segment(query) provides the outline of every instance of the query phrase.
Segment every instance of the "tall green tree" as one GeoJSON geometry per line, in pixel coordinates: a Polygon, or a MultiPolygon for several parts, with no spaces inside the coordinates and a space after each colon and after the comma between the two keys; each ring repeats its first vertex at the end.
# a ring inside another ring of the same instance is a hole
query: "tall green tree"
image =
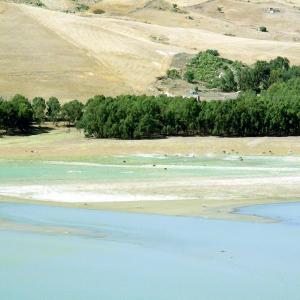
{"type": "Polygon", "coordinates": [[[61,111],[61,106],[58,99],[55,97],[50,97],[46,104],[47,104],[47,110],[46,114],[49,120],[54,123],[54,124],[58,122],[60,113],[61,111]]]}
{"type": "Polygon", "coordinates": [[[28,130],[31,125],[33,121],[33,112],[32,107],[30,103],[27,98],[21,95],[17,94],[10,100],[12,107],[9,107],[9,114],[10,116],[14,114],[15,115],[15,119],[14,121],[10,120],[10,121],[12,128],[14,128],[24,132],[28,130]]]}
{"type": "Polygon", "coordinates": [[[45,121],[46,117],[45,113],[46,107],[46,103],[44,98],[40,97],[35,97],[32,101],[32,105],[33,115],[34,121],[39,125],[45,121]]]}
{"type": "Polygon", "coordinates": [[[80,102],[78,100],[74,100],[67,103],[66,103],[62,106],[61,113],[63,120],[65,120],[70,125],[76,125],[76,124],[81,118],[83,113],[83,109],[84,105],[80,102]]]}

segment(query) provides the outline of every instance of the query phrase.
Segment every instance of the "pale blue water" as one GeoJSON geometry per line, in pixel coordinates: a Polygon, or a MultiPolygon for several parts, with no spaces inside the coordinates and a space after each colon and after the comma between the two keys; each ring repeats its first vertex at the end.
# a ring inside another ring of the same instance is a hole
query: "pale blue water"
{"type": "Polygon", "coordinates": [[[175,217],[122,213],[115,213],[54,207],[3,203],[0,206],[0,218],[21,224],[36,226],[42,231],[45,226],[54,228],[65,227],[72,229],[84,230],[86,234],[38,233],[8,229],[0,229],[0,300],[90,300],[95,299],[112,300],[198,300],[300,300],[300,204],[261,206],[246,208],[241,212],[280,218],[282,222],[273,224],[208,220],[199,218],[175,217]]]}
{"type": "Polygon", "coordinates": [[[250,214],[259,216],[268,217],[274,220],[281,222],[283,222],[287,224],[300,226],[300,209],[297,208],[300,206],[300,204],[291,203],[287,203],[285,204],[275,204],[267,206],[267,210],[265,205],[260,205],[249,207],[242,208],[239,212],[243,214],[250,214]]]}

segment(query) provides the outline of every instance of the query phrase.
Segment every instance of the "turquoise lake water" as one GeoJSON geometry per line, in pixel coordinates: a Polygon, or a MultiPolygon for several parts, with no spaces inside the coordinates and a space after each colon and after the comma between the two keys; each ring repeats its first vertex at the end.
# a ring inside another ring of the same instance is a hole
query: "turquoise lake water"
{"type": "Polygon", "coordinates": [[[48,183],[96,182],[125,181],[137,179],[140,180],[183,178],[202,177],[226,178],[235,177],[244,178],[242,177],[273,176],[299,176],[300,172],[300,157],[252,156],[244,157],[242,162],[237,155],[213,157],[200,156],[198,157],[186,156],[163,156],[159,155],[149,156],[136,156],[112,157],[102,157],[95,161],[82,163],[83,162],[57,162],[0,160],[0,184],[27,184],[48,183]]]}
{"type": "Polygon", "coordinates": [[[196,300],[300,300],[300,204],[284,204],[243,208],[240,212],[272,217],[281,221],[276,223],[261,223],[209,220],[198,218],[102,212],[89,210],[21,204],[0,203],[0,219],[17,225],[24,230],[18,230],[14,227],[0,227],[0,300],[88,300],[92,299],[115,300],[196,300]],[[44,233],[43,228],[53,228],[53,233],[44,233]],[[40,232],[33,232],[32,228],[37,228],[40,232]],[[55,233],[62,227],[64,231],[55,233]]]}

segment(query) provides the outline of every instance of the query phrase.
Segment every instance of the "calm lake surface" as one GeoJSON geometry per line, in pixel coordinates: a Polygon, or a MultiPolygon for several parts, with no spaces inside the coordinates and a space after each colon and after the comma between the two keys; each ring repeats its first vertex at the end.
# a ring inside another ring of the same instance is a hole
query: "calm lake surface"
{"type": "Polygon", "coordinates": [[[244,208],[241,212],[271,217],[281,221],[276,223],[260,223],[208,220],[199,218],[102,212],[88,210],[23,204],[1,203],[0,208],[0,276],[0,300],[81,300],[85,299],[172,300],[193,300],[197,299],[210,300],[300,300],[300,205],[295,203],[244,208]]]}

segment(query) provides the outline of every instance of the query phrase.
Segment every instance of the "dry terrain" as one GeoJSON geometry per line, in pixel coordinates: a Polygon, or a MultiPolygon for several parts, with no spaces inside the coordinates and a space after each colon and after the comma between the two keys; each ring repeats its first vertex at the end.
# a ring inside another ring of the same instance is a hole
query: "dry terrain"
{"type": "Polygon", "coordinates": [[[104,0],[100,1],[41,0],[46,7],[39,7],[23,4],[27,1],[0,1],[0,58],[1,62],[0,75],[0,95],[8,97],[16,93],[22,93],[29,97],[40,95],[45,97],[56,96],[63,100],[77,98],[84,100],[96,94],[115,95],[122,93],[158,93],[154,83],[157,77],[165,74],[170,65],[175,54],[180,53],[193,53],[210,48],[218,49],[223,56],[248,63],[252,63],[258,59],[270,59],[279,55],[288,57],[292,63],[300,64],[300,3],[283,1],[277,2],[218,0],[210,1],[197,0],[189,1],[104,0]],[[263,33],[258,30],[259,26],[266,26],[269,32],[263,33]],[[89,5],[83,10],[75,10],[81,4],[89,5]],[[102,9],[105,13],[95,14],[95,9],[102,9]],[[174,2],[179,6],[174,8],[174,2]]]}
{"type": "Polygon", "coordinates": [[[28,136],[5,136],[0,139],[0,157],[4,159],[13,159],[46,160],[91,161],[100,156],[145,154],[177,155],[229,155],[233,154],[238,155],[264,155],[269,156],[278,155],[282,156],[295,155],[300,155],[300,137],[266,137],[232,138],[208,137],[174,137],[157,140],[125,140],[103,139],[89,139],[84,137],[83,133],[73,128],[67,128],[63,127],[51,128],[50,124],[49,132],[28,136]]]}

